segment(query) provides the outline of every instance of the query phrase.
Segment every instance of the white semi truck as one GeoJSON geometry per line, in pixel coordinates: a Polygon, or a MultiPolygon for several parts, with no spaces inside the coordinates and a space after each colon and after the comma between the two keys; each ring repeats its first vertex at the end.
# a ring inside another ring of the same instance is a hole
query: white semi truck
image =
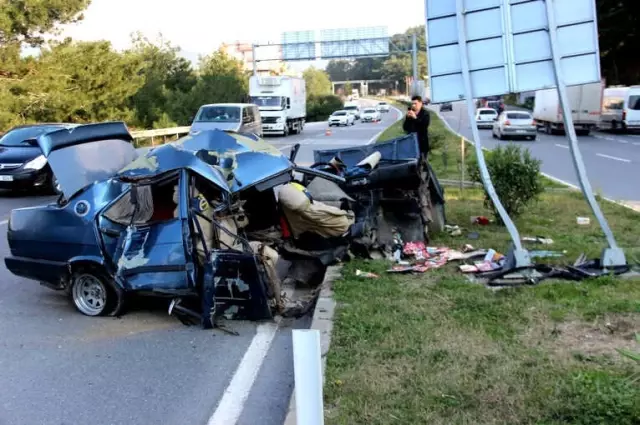
{"type": "Polygon", "coordinates": [[[252,103],[257,105],[260,111],[263,134],[277,134],[285,136],[299,133],[303,130],[306,119],[306,88],[304,79],[290,76],[251,76],[249,92],[252,103]]]}
{"type": "MultiPolygon", "coordinates": [[[[604,82],[574,86],[570,86],[566,88],[576,133],[584,135],[589,134],[590,131],[599,125],[603,92],[604,88],[604,82]]],[[[538,128],[544,130],[547,134],[564,133],[564,127],[563,116],[559,100],[557,91],[554,87],[553,89],[537,90],[535,96],[535,103],[533,117],[537,124],[538,128]]]]}

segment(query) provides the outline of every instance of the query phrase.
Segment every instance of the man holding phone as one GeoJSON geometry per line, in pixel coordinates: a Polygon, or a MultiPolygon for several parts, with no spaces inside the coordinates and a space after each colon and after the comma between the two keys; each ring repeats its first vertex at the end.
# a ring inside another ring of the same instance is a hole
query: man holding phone
{"type": "Polygon", "coordinates": [[[430,149],[428,137],[428,128],[430,124],[430,117],[429,113],[424,106],[421,96],[413,96],[411,105],[408,109],[403,126],[403,130],[408,133],[416,133],[418,141],[420,152],[423,159],[426,160],[430,149]]]}

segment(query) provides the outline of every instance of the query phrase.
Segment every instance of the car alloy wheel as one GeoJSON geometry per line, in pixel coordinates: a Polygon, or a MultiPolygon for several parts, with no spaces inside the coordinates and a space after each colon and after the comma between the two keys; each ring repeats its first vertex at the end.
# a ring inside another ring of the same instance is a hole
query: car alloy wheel
{"type": "Polygon", "coordinates": [[[100,316],[109,313],[109,306],[113,304],[114,298],[112,293],[102,279],[90,272],[81,272],[72,276],[70,292],[71,297],[76,308],[83,314],[89,316],[100,316]]]}

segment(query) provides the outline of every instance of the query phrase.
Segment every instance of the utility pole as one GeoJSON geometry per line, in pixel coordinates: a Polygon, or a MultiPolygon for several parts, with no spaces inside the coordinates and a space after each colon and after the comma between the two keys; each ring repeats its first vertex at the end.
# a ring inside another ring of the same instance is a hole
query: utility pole
{"type": "Polygon", "coordinates": [[[413,75],[412,90],[411,88],[412,95],[416,95],[418,80],[418,73],[417,50],[417,37],[414,32],[412,35],[412,59],[413,71],[413,75]]]}
{"type": "Polygon", "coordinates": [[[252,55],[253,71],[253,75],[256,76],[257,74],[257,66],[256,49],[256,45],[254,44],[252,44],[252,55]]]}

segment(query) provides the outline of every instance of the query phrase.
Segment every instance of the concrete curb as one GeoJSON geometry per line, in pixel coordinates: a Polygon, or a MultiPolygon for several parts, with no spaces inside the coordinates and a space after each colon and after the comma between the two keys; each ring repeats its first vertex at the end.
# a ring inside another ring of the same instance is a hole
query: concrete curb
{"type": "MultiPolygon", "coordinates": [[[[333,318],[335,313],[336,303],[333,298],[332,284],[340,275],[341,265],[328,267],[325,277],[321,285],[321,290],[314,310],[312,322],[310,329],[317,330],[320,332],[320,338],[322,362],[323,382],[326,369],[326,357],[328,353],[330,345],[333,326],[333,318]]],[[[297,425],[295,409],[295,388],[290,399],[288,412],[283,425],[297,425]]]]}

